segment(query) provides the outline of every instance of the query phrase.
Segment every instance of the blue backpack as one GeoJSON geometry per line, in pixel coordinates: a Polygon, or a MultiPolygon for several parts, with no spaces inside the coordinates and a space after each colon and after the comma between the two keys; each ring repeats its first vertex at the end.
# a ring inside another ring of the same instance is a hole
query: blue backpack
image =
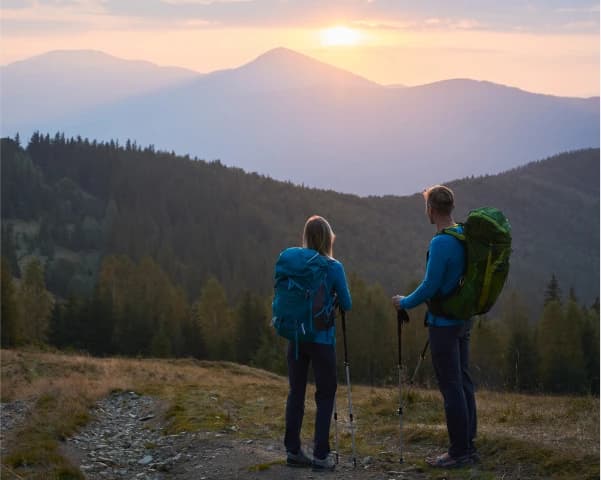
{"type": "Polygon", "coordinates": [[[335,296],[328,292],[326,283],[328,264],[327,258],[321,255],[315,250],[298,247],[291,247],[281,252],[275,266],[274,287],[274,297],[272,305],[272,323],[279,336],[295,341],[297,348],[299,341],[314,341],[316,332],[330,328],[333,324],[335,310],[335,296]]]}

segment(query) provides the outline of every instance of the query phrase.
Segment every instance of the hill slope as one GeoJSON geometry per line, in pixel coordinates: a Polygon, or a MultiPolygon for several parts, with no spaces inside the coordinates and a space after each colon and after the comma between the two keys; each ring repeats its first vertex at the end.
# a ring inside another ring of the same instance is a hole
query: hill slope
{"type": "MultiPolygon", "coordinates": [[[[9,140],[2,141],[2,191],[3,253],[15,261],[35,252],[48,258],[48,274],[54,291],[67,296],[72,276],[91,282],[102,254],[123,253],[136,260],[147,255],[156,259],[175,282],[184,286],[192,299],[209,275],[215,275],[235,299],[247,288],[266,295],[271,292],[274,260],[283,248],[299,243],[303,223],[310,214],[320,213],[330,220],[337,235],[335,254],[348,270],[371,282],[380,282],[389,293],[405,291],[409,283],[422,279],[426,248],[433,231],[424,216],[422,196],[364,198],[327,191],[304,188],[226,167],[217,162],[207,163],[145,150],[38,137],[24,151],[9,140]]],[[[564,154],[495,176],[477,177],[451,182],[458,200],[457,220],[462,220],[469,209],[485,205],[495,205],[504,211],[513,225],[514,248],[509,286],[523,294],[536,310],[541,305],[544,289],[553,272],[566,292],[572,286],[585,304],[590,304],[599,292],[599,149],[564,154]]]]}

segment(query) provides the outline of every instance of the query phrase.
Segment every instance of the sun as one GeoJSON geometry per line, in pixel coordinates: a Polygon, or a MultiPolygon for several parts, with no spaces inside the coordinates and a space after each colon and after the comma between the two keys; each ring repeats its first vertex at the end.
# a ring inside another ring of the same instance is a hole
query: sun
{"type": "Polygon", "coordinates": [[[337,26],[325,29],[320,32],[321,42],[322,46],[352,46],[360,43],[361,37],[361,33],[357,30],[343,26],[337,26]]]}

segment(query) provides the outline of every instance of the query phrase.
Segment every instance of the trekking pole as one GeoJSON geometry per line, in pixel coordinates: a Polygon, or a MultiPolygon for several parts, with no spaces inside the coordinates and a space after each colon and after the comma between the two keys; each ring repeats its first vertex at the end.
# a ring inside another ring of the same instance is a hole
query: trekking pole
{"type": "Polygon", "coordinates": [[[420,367],[425,357],[429,344],[429,340],[428,338],[420,356],[414,372],[412,378],[411,376],[410,384],[413,385],[418,373],[420,367]]]}
{"type": "Polygon", "coordinates": [[[400,464],[404,463],[403,454],[402,432],[403,424],[402,384],[402,365],[401,361],[402,357],[402,323],[410,321],[407,312],[403,309],[399,309],[397,312],[397,321],[398,343],[398,372],[399,402],[399,406],[398,410],[400,431],[399,434],[399,438],[400,464]]]}
{"type": "Polygon", "coordinates": [[[338,438],[338,424],[337,405],[336,407],[337,400],[337,396],[335,393],[334,400],[334,404],[333,415],[334,419],[335,435],[335,463],[338,464],[339,462],[338,438]]]}
{"type": "MultiPolygon", "coordinates": [[[[334,394],[334,404],[333,409],[334,427],[335,435],[334,440],[335,450],[335,464],[338,465],[339,463],[339,442],[338,423],[337,400],[337,391],[334,394]]],[[[334,308],[343,311],[338,304],[337,297],[334,293],[334,308]]]]}
{"type": "Polygon", "coordinates": [[[351,395],[350,372],[350,368],[348,360],[347,338],[346,333],[346,315],[344,310],[341,311],[342,325],[343,334],[344,352],[344,362],[346,375],[348,396],[349,412],[350,425],[352,444],[352,454],[353,468],[356,468],[356,456],[355,445],[354,426],[353,421],[352,400],[351,395]]]}

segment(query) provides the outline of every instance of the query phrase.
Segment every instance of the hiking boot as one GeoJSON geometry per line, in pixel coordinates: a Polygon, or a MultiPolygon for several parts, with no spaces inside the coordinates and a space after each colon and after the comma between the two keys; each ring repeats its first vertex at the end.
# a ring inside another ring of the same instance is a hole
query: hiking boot
{"type": "Polygon", "coordinates": [[[452,457],[448,452],[441,455],[433,457],[426,458],[426,462],[429,466],[437,468],[459,468],[471,464],[472,462],[470,454],[468,454],[458,457],[452,457]]]}
{"type": "Polygon", "coordinates": [[[330,454],[323,459],[321,459],[314,457],[312,464],[312,471],[334,471],[336,464],[335,460],[334,455],[330,454]]]}
{"type": "Polygon", "coordinates": [[[306,455],[301,448],[297,453],[287,452],[287,456],[286,465],[293,467],[308,467],[312,465],[312,460],[306,455]]]}

